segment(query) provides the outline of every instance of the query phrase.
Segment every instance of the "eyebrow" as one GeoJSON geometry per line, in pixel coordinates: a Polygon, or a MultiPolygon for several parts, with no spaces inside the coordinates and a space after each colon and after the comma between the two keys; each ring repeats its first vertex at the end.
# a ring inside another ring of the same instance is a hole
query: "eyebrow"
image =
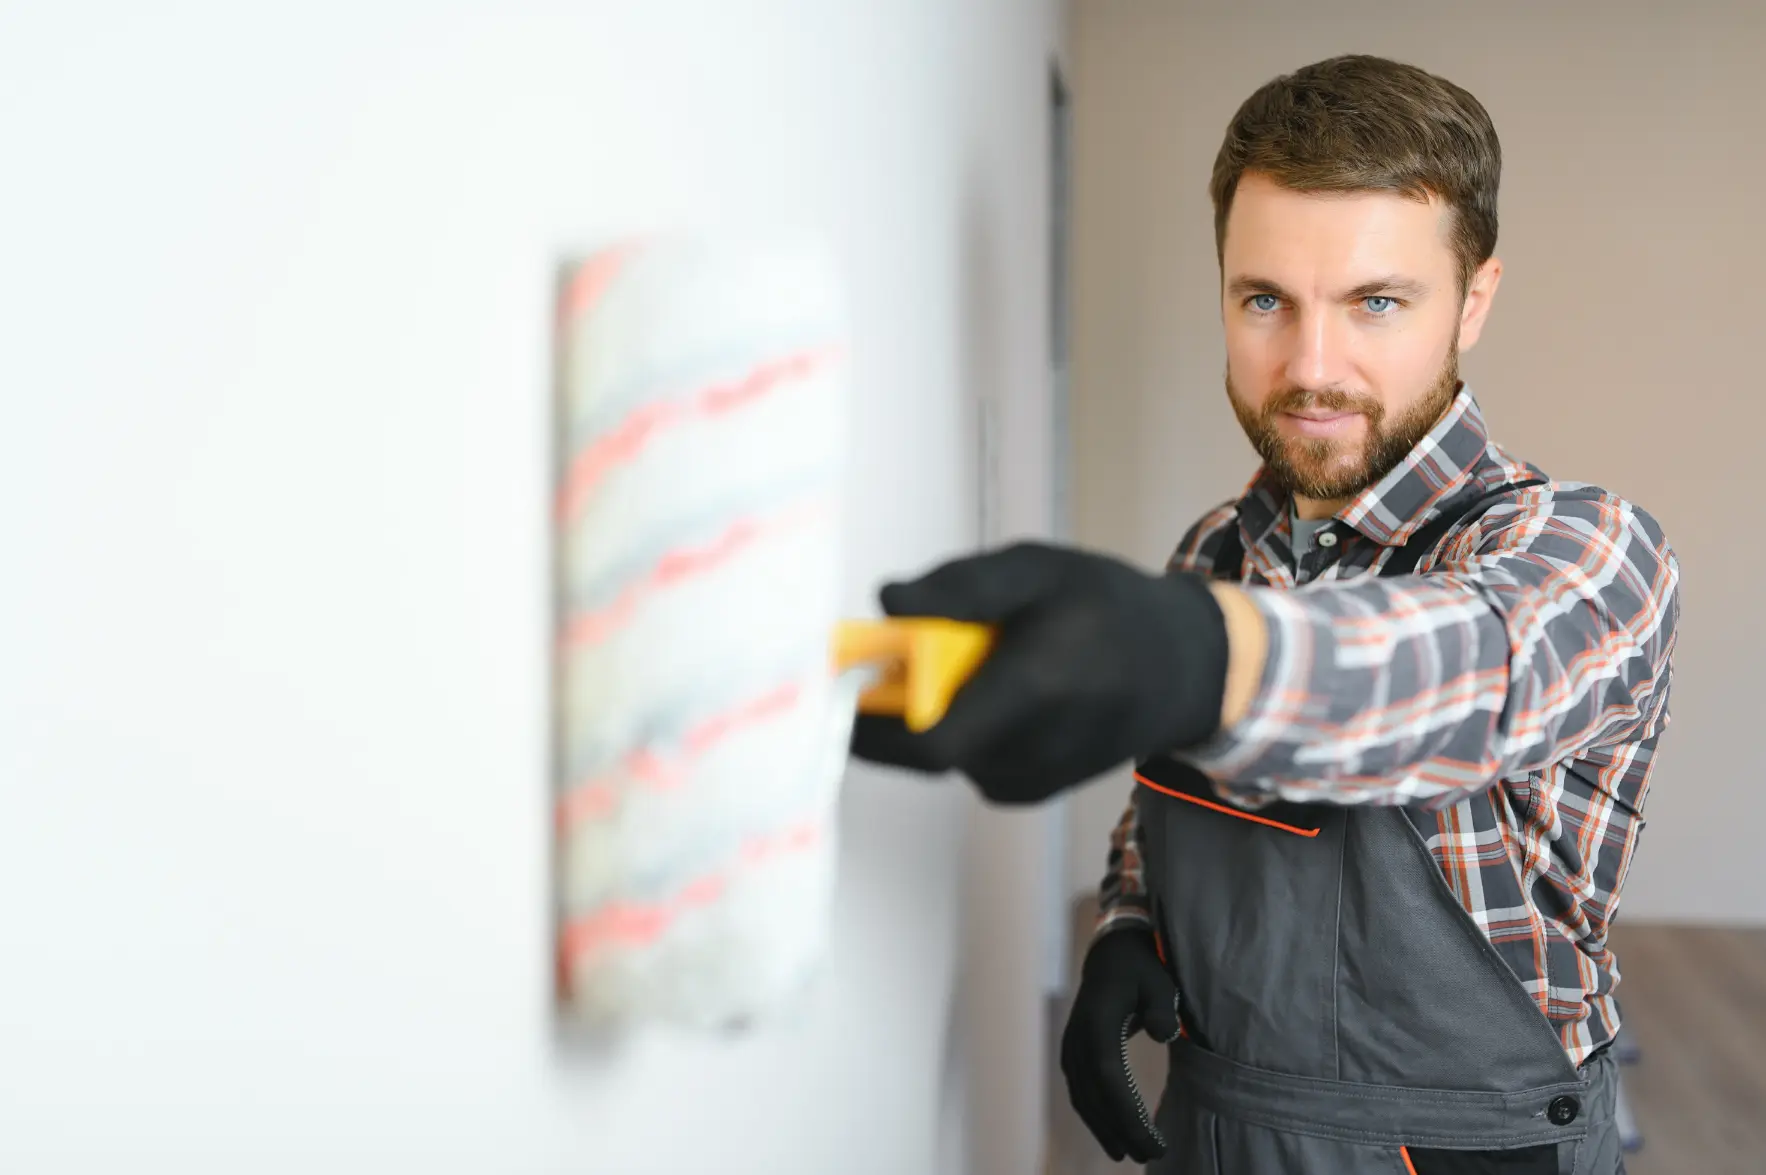
{"type": "MultiPolygon", "coordinates": [[[[1344,301],[1355,301],[1370,297],[1381,296],[1393,297],[1403,300],[1418,300],[1430,291],[1425,283],[1398,275],[1388,275],[1359,284],[1344,293],[1344,301]]],[[[1287,298],[1292,297],[1279,284],[1271,280],[1253,275],[1242,275],[1234,278],[1228,286],[1228,293],[1241,298],[1264,294],[1287,298]]]]}

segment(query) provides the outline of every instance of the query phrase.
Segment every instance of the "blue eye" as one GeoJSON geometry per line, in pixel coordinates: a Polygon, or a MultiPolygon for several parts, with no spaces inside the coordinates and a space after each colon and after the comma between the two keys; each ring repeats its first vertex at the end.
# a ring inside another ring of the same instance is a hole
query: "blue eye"
{"type": "Polygon", "coordinates": [[[1257,294],[1250,299],[1250,303],[1258,312],[1269,313],[1278,308],[1279,298],[1271,294],[1257,294]]]}
{"type": "Polygon", "coordinates": [[[1396,306],[1396,300],[1387,296],[1371,296],[1363,300],[1368,312],[1378,315],[1384,315],[1396,306]]]}

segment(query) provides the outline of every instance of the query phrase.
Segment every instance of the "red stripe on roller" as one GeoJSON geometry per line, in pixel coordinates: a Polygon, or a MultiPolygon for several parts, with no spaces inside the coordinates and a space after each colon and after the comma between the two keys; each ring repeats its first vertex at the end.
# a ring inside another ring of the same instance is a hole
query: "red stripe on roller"
{"type": "Polygon", "coordinates": [[[635,238],[599,252],[576,268],[560,293],[558,300],[558,315],[561,322],[568,325],[588,312],[599,300],[611,283],[646,243],[635,238]]]}
{"type": "Polygon", "coordinates": [[[565,623],[562,638],[566,648],[599,643],[631,621],[645,597],[723,565],[759,542],[795,531],[830,514],[833,506],[822,498],[808,502],[797,504],[770,516],[737,518],[717,538],[702,546],[677,548],[664,554],[644,577],[626,585],[611,604],[570,617],[565,623]]]}
{"type": "Polygon", "coordinates": [[[571,461],[560,489],[557,510],[561,520],[568,521],[581,511],[594,487],[613,469],[635,459],[658,433],[696,419],[714,418],[756,402],[778,388],[807,377],[836,361],[844,352],[843,347],[830,346],[803,350],[763,361],[738,378],[711,384],[686,396],[642,404],[606,432],[591,440],[571,461]]]}
{"type": "Polygon", "coordinates": [[[669,899],[654,903],[610,902],[589,914],[566,922],[560,934],[558,967],[560,987],[567,990],[572,966],[595,954],[645,946],[658,940],[684,912],[712,904],[724,896],[738,871],[758,867],[781,856],[808,850],[822,838],[821,825],[808,823],[747,840],[740,850],[738,866],[734,870],[714,871],[688,881],[669,899]]]}
{"type": "Polygon", "coordinates": [[[611,814],[624,787],[638,786],[651,790],[670,790],[684,784],[694,761],[727,737],[791,711],[803,699],[802,683],[790,682],[756,696],[728,710],[712,716],[689,729],[681,742],[682,754],[666,759],[645,748],[631,752],[612,770],[570,786],[558,802],[556,818],[561,830],[567,831],[584,821],[611,814]]]}

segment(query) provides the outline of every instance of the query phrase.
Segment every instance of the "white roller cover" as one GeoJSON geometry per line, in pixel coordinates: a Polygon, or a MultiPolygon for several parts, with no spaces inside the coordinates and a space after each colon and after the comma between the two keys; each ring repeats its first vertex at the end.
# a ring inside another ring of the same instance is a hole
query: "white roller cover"
{"type": "Polygon", "coordinates": [[[813,241],[677,238],[625,242],[567,269],[559,294],[561,433],[556,506],[559,541],[557,803],[560,997],[568,1013],[597,1021],[663,1019],[706,1027],[760,1018],[796,994],[822,960],[829,926],[835,856],[833,812],[853,711],[829,674],[829,640],[839,604],[842,463],[848,393],[842,299],[831,260],[813,241]]]}

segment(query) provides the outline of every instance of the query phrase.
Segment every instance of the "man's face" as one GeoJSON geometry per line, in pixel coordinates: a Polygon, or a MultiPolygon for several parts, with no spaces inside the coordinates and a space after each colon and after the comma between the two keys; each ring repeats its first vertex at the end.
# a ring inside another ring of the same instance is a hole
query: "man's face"
{"type": "Polygon", "coordinates": [[[1246,173],[1237,187],[1224,241],[1222,306],[1228,357],[1226,390],[1242,426],[1273,475],[1300,498],[1336,506],[1389,473],[1438,421],[1458,390],[1458,353],[1476,342],[1500,277],[1501,265],[1493,258],[1480,268],[1462,300],[1451,238],[1452,212],[1438,201],[1422,202],[1389,193],[1310,194],[1285,189],[1259,173],[1246,173]]]}

